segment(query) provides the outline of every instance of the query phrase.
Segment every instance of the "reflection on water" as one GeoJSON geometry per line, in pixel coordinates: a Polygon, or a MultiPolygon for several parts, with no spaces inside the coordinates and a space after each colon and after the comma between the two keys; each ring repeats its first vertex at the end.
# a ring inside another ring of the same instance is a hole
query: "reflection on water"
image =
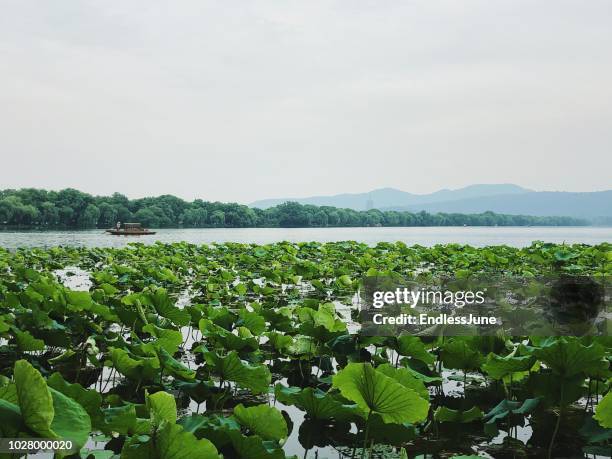
{"type": "Polygon", "coordinates": [[[225,229],[161,229],[153,236],[113,236],[101,230],[65,231],[0,231],[0,247],[11,249],[22,247],[80,246],[95,247],[121,247],[130,242],[154,243],[158,241],[166,243],[184,241],[197,244],[232,242],[265,244],[282,241],[314,241],[325,242],[353,240],[371,244],[400,241],[410,245],[418,244],[425,246],[450,243],[470,244],[474,246],[497,245],[503,244],[518,247],[528,246],[533,241],[538,240],[557,243],[578,243],[595,244],[612,241],[612,228],[592,227],[410,227],[406,228],[382,227],[370,228],[247,228],[225,229]]]}

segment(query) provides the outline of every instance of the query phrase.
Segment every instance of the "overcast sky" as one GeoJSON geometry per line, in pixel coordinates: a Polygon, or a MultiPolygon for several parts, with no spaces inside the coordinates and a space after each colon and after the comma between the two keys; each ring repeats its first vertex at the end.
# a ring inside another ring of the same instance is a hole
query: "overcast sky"
{"type": "Polygon", "coordinates": [[[0,188],[33,187],[56,189],[72,187],[95,194],[124,193],[131,197],[171,193],[185,198],[245,202],[271,197],[297,197],[393,187],[419,194],[477,183],[514,183],[538,190],[592,191],[612,188],[612,1],[608,0],[320,1],[242,1],[64,0],[58,1],[0,0],[0,188]]]}

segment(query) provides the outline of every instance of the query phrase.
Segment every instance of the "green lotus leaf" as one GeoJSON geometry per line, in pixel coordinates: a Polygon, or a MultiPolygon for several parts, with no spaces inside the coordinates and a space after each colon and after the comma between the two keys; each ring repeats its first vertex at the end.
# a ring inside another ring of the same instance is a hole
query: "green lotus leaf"
{"type": "Polygon", "coordinates": [[[406,422],[413,423],[424,420],[427,416],[429,408],[429,402],[420,397],[413,389],[405,387],[394,379],[376,370],[369,363],[350,363],[333,377],[333,387],[339,389],[343,396],[355,402],[366,413],[375,413],[380,415],[384,422],[401,424],[406,422]]]}
{"type": "Polygon", "coordinates": [[[596,419],[602,427],[608,428],[612,428],[612,392],[608,392],[608,393],[598,404],[595,411],[594,419],[596,419]]]}
{"type": "Polygon", "coordinates": [[[80,453],[81,453],[81,458],[88,459],[112,459],[115,455],[114,451],[106,450],[92,450],[87,448],[83,448],[80,453]]]}
{"type": "Polygon", "coordinates": [[[502,357],[491,352],[487,357],[486,362],[482,365],[482,369],[492,378],[498,380],[502,379],[506,376],[515,373],[528,371],[532,368],[536,361],[535,356],[523,356],[519,357],[509,356],[502,357]]]}
{"type": "Polygon", "coordinates": [[[547,365],[546,366],[562,377],[568,378],[581,373],[589,374],[590,371],[597,371],[603,367],[608,367],[609,363],[602,358],[606,355],[604,347],[597,343],[594,343],[589,346],[585,346],[581,344],[578,338],[572,337],[563,337],[552,341],[547,342],[540,348],[534,351],[535,356],[547,365]]]}
{"type": "Polygon", "coordinates": [[[20,360],[15,363],[14,370],[14,376],[20,411],[26,425],[33,431],[42,437],[57,438],[51,428],[55,413],[54,408],[54,400],[46,382],[38,370],[25,360],[20,360]]]}
{"type": "Polygon", "coordinates": [[[185,326],[189,324],[191,318],[190,313],[175,306],[173,301],[170,298],[166,290],[162,288],[157,288],[153,293],[148,295],[152,304],[159,315],[168,319],[178,326],[185,326]]]}
{"type": "Polygon", "coordinates": [[[205,416],[197,414],[193,414],[190,416],[179,419],[179,424],[183,426],[184,430],[191,432],[198,438],[207,438],[219,449],[223,448],[232,442],[229,434],[230,431],[240,432],[241,427],[234,417],[227,417],[215,415],[211,416],[205,416]]]}
{"type": "Polygon", "coordinates": [[[77,354],[71,349],[69,349],[64,352],[56,357],[50,359],[47,361],[53,365],[60,363],[70,361],[74,359],[71,359],[77,354]]]}
{"type": "Polygon", "coordinates": [[[99,285],[99,288],[104,291],[105,294],[111,296],[116,294],[120,291],[116,287],[108,283],[104,282],[99,285]]]}
{"type": "Polygon", "coordinates": [[[203,403],[208,398],[212,395],[222,390],[212,382],[208,381],[197,380],[192,382],[180,381],[175,382],[176,386],[183,392],[187,394],[197,403],[203,403]]]}
{"type": "Polygon", "coordinates": [[[336,317],[335,306],[333,303],[324,303],[319,305],[318,309],[316,311],[309,307],[298,308],[297,311],[299,320],[304,324],[309,324],[313,327],[322,327],[329,332],[333,333],[346,331],[347,327],[345,323],[336,317]]]}
{"type": "Polygon", "coordinates": [[[179,347],[182,343],[183,339],[181,332],[176,330],[161,328],[153,324],[148,324],[142,327],[143,331],[157,338],[156,344],[163,347],[169,354],[174,354],[178,351],[179,347]]]}
{"type": "Polygon", "coordinates": [[[245,309],[241,309],[238,314],[239,318],[237,325],[241,325],[249,329],[254,335],[258,336],[266,331],[266,323],[264,317],[255,312],[252,312],[245,309]]]}
{"type": "Polygon", "coordinates": [[[74,312],[78,312],[90,309],[93,303],[90,293],[85,291],[74,291],[66,290],[65,293],[67,305],[69,310],[74,312]]]}
{"type": "Polygon", "coordinates": [[[8,383],[0,387],[0,399],[5,400],[9,402],[14,404],[18,404],[18,399],[16,385],[15,383],[8,383]]]}
{"type": "Polygon", "coordinates": [[[121,406],[113,407],[103,409],[104,423],[102,430],[105,432],[117,432],[121,434],[125,434],[133,432],[136,430],[137,420],[135,405],[131,404],[121,406]]]}
{"type": "Polygon", "coordinates": [[[301,335],[297,335],[294,337],[292,337],[292,341],[285,348],[288,354],[296,356],[313,355],[319,352],[319,345],[313,337],[301,335]]]}
{"type": "Polygon", "coordinates": [[[264,335],[268,337],[270,345],[277,351],[283,353],[287,353],[288,349],[293,343],[293,339],[291,336],[276,332],[272,331],[270,332],[266,332],[264,335]]]}
{"type": "Polygon", "coordinates": [[[20,432],[24,432],[28,430],[20,411],[19,406],[4,399],[0,399],[0,438],[14,438],[18,437],[20,432]]]}
{"type": "Polygon", "coordinates": [[[0,334],[4,333],[10,330],[10,325],[4,321],[7,320],[11,320],[7,317],[0,316],[0,334]]]}
{"type": "Polygon", "coordinates": [[[92,427],[90,418],[87,412],[81,405],[71,398],[56,390],[50,388],[49,390],[52,396],[54,411],[55,414],[50,427],[56,438],[64,440],[71,440],[74,445],[74,449],[78,450],[86,444],[92,427]]]}
{"type": "Polygon", "coordinates": [[[352,418],[359,415],[355,405],[347,405],[335,399],[331,395],[324,392],[317,388],[308,387],[303,389],[296,387],[286,387],[279,384],[275,386],[275,395],[278,401],[288,405],[295,405],[300,409],[305,411],[311,419],[325,420],[329,419],[344,420],[352,418]]]}
{"type": "Polygon", "coordinates": [[[228,330],[231,329],[233,323],[235,322],[236,318],[235,314],[230,311],[227,307],[222,307],[208,306],[203,308],[204,316],[210,320],[216,325],[228,330]]]}
{"type": "Polygon", "coordinates": [[[45,344],[43,340],[33,337],[30,332],[26,331],[21,331],[13,328],[13,333],[19,350],[24,351],[41,351],[45,349],[45,344]]]}
{"type": "MultiPolygon", "coordinates": [[[[201,319],[199,322],[199,328],[203,335],[207,337],[212,338],[220,343],[226,350],[232,350],[250,352],[258,349],[259,346],[257,340],[251,335],[244,333],[237,335],[223,328],[216,325],[211,321],[207,319],[201,319]]],[[[249,330],[246,328],[240,327],[244,330],[249,330]]]]}
{"type": "Polygon", "coordinates": [[[435,359],[433,355],[428,352],[423,342],[418,337],[409,335],[402,335],[397,338],[397,350],[400,355],[410,357],[424,362],[431,365],[435,359]]]}
{"type": "Polygon", "coordinates": [[[186,431],[179,425],[163,421],[159,428],[156,430],[153,438],[147,435],[141,436],[133,436],[124,444],[121,454],[121,459],[220,459],[218,452],[214,445],[208,439],[198,439],[190,432],[186,431]]]}
{"type": "Polygon", "coordinates": [[[429,376],[424,374],[409,367],[406,367],[406,369],[412,376],[426,384],[438,385],[442,383],[443,379],[439,376],[429,376]]]}
{"type": "Polygon", "coordinates": [[[163,420],[172,424],[176,423],[177,417],[177,410],[175,398],[171,394],[161,391],[151,395],[147,394],[146,399],[146,405],[150,413],[153,426],[159,426],[163,420]]]}
{"type": "Polygon", "coordinates": [[[425,400],[429,400],[429,392],[423,381],[415,377],[412,372],[405,368],[396,368],[387,363],[377,366],[376,370],[394,379],[405,387],[412,389],[425,400]]]}
{"type": "Polygon", "coordinates": [[[483,415],[482,411],[476,405],[468,410],[454,410],[443,406],[436,408],[434,415],[434,419],[439,422],[468,423],[481,419],[483,415]]]}
{"type": "Polygon", "coordinates": [[[267,391],[271,381],[271,374],[268,368],[262,365],[253,366],[245,363],[240,359],[235,350],[222,357],[214,352],[204,352],[206,363],[214,368],[215,372],[220,375],[222,379],[229,381],[233,381],[241,387],[248,388],[254,393],[261,393],[267,391]]]}
{"type": "Polygon", "coordinates": [[[14,375],[20,412],[26,426],[42,437],[54,438],[72,441],[76,449],[80,449],[87,441],[91,428],[91,421],[87,412],[81,405],[71,398],[56,390],[48,387],[46,382],[40,373],[24,360],[15,362],[14,375]]]}
{"type": "Polygon", "coordinates": [[[250,432],[260,436],[263,440],[274,440],[279,441],[288,437],[288,430],[286,422],[280,411],[275,408],[265,404],[249,407],[244,407],[241,403],[234,408],[234,415],[240,424],[248,429],[250,432]]]}
{"type": "Polygon", "coordinates": [[[234,289],[238,295],[243,296],[247,293],[248,289],[246,285],[242,283],[239,283],[234,286],[234,289]]]}
{"type": "Polygon", "coordinates": [[[399,446],[405,444],[407,442],[415,440],[418,436],[416,427],[412,424],[408,423],[399,424],[393,423],[385,423],[380,416],[376,414],[372,414],[368,422],[369,426],[369,437],[377,443],[381,443],[399,446]]]}
{"type": "Polygon", "coordinates": [[[161,346],[157,346],[156,349],[161,367],[163,368],[164,372],[177,378],[185,380],[191,380],[195,379],[196,372],[190,369],[179,361],[175,359],[161,346]]]}
{"type": "Polygon", "coordinates": [[[88,413],[94,426],[101,426],[103,423],[103,415],[100,408],[102,403],[102,396],[96,391],[83,388],[80,384],[76,383],[72,384],[65,381],[61,374],[57,372],[51,375],[47,380],[48,387],[55,389],[79,403],[88,413]]]}
{"type": "MultiPolygon", "coordinates": [[[[146,290],[142,292],[128,295],[122,298],[123,304],[132,305],[138,309],[140,304],[152,307],[158,315],[169,320],[177,326],[187,326],[190,322],[191,316],[189,312],[183,309],[178,308],[168,294],[167,290],[163,288],[156,288],[153,290],[146,290]]],[[[148,320],[143,320],[146,324],[148,320]]]]}
{"type": "Polygon", "coordinates": [[[446,368],[460,369],[466,371],[479,369],[483,361],[483,358],[478,350],[472,348],[466,340],[459,338],[454,338],[454,339],[444,344],[441,348],[441,358],[443,363],[446,368]]]}
{"type": "Polygon", "coordinates": [[[111,358],[114,366],[118,372],[131,379],[138,380],[145,379],[150,380],[159,372],[160,364],[158,357],[139,357],[138,360],[132,358],[128,352],[123,349],[117,348],[111,348],[111,358]]]}
{"type": "Polygon", "coordinates": [[[580,435],[590,444],[603,443],[612,440],[612,429],[603,427],[594,417],[586,419],[583,425],[579,430],[580,435]]]}
{"type": "Polygon", "coordinates": [[[160,459],[215,459],[220,457],[214,445],[208,439],[196,439],[194,435],[183,430],[178,424],[164,423],[163,427],[160,428],[156,437],[156,445],[158,454],[160,459]]]}
{"type": "Polygon", "coordinates": [[[351,286],[353,281],[352,280],[350,276],[345,274],[338,277],[337,281],[339,284],[340,285],[344,287],[349,287],[351,286]]]}
{"type": "Polygon", "coordinates": [[[496,406],[483,416],[483,420],[485,423],[485,431],[488,435],[493,436],[497,435],[498,431],[496,424],[498,420],[504,419],[506,417],[511,414],[527,415],[534,411],[540,403],[540,398],[535,398],[533,399],[526,399],[523,403],[516,401],[504,399],[496,406]]]}
{"type": "Polygon", "coordinates": [[[253,435],[247,436],[243,435],[238,431],[232,430],[227,432],[232,444],[233,449],[236,453],[238,458],[245,459],[285,459],[285,453],[275,442],[269,441],[268,442],[264,441],[257,435],[253,435]]]}
{"type": "Polygon", "coordinates": [[[558,375],[551,372],[531,373],[525,384],[525,386],[531,395],[541,398],[549,406],[554,406],[567,405],[579,399],[586,394],[586,389],[584,383],[584,376],[580,374],[567,378],[561,379],[558,375]]]}

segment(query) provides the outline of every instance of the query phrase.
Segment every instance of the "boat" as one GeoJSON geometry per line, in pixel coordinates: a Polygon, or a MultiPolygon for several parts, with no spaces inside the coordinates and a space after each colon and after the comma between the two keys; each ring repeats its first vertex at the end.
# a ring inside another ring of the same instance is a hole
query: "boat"
{"type": "Polygon", "coordinates": [[[106,232],[112,235],[139,236],[140,235],[152,235],[156,234],[156,232],[142,227],[140,223],[123,223],[122,225],[118,224],[116,228],[111,228],[106,230],[106,232]]]}

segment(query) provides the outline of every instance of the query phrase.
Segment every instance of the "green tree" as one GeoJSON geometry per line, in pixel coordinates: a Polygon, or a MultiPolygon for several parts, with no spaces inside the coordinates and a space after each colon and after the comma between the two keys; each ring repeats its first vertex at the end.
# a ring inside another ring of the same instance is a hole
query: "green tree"
{"type": "Polygon", "coordinates": [[[88,204],[83,213],[79,217],[78,222],[78,226],[85,228],[96,227],[98,223],[98,220],[100,216],[100,210],[96,205],[92,204],[88,204]]]}
{"type": "Polygon", "coordinates": [[[144,208],[137,211],[134,215],[135,219],[142,223],[143,225],[154,228],[158,228],[160,225],[160,221],[158,216],[149,208],[144,208]]]}
{"type": "Polygon", "coordinates": [[[121,221],[117,217],[117,208],[107,202],[103,202],[98,205],[100,213],[98,224],[102,227],[109,227],[114,226],[117,221],[121,221]]]}
{"type": "Polygon", "coordinates": [[[212,214],[210,220],[211,225],[217,227],[223,227],[225,224],[225,214],[223,211],[219,210],[215,210],[212,214]]]}

